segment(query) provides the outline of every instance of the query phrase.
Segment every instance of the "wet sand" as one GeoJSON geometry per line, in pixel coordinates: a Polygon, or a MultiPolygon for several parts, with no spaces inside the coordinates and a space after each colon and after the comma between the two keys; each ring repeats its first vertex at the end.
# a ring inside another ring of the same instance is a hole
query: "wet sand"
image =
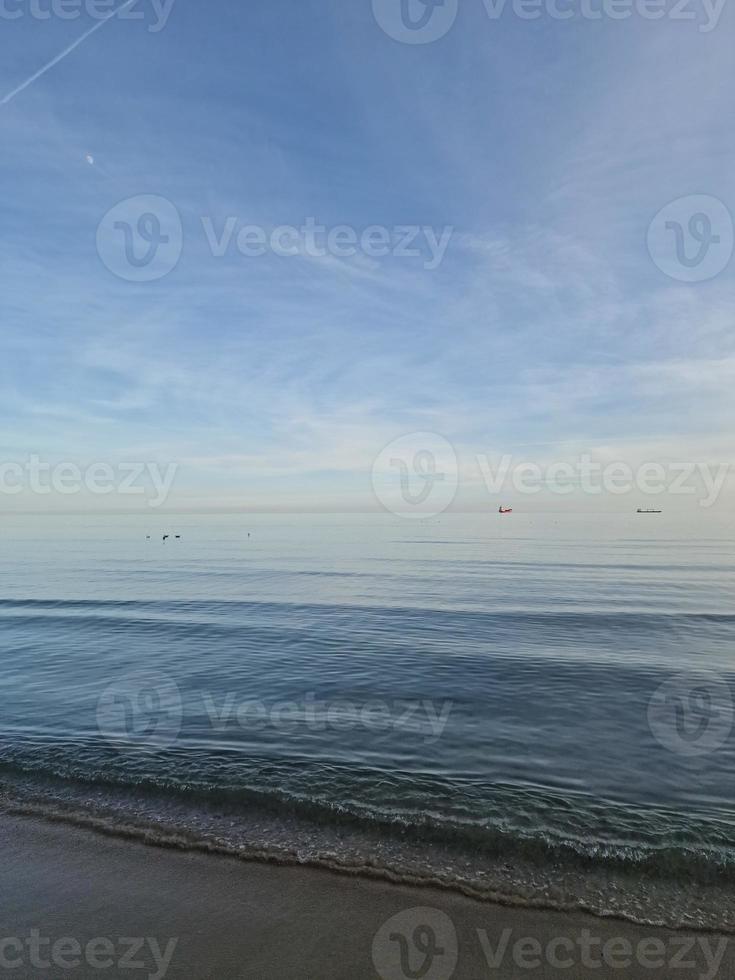
{"type": "Polygon", "coordinates": [[[580,914],[504,907],[477,902],[443,890],[408,887],[305,868],[282,867],[148,846],[64,825],[22,817],[0,816],[2,871],[0,878],[0,978],[131,978],[301,980],[480,980],[484,978],[650,978],[654,980],[718,980],[735,975],[735,938],[666,930],[580,914]]]}

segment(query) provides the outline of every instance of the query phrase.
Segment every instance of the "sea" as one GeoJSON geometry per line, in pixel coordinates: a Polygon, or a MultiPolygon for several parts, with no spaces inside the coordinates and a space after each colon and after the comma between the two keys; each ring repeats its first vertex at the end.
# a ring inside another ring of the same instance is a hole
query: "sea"
{"type": "Polygon", "coordinates": [[[573,909],[681,928],[735,929],[735,520],[699,510],[691,515],[536,513],[449,515],[418,521],[387,515],[183,515],[0,516],[0,810],[37,815],[163,846],[212,851],[251,860],[301,864],[444,888],[504,904],[573,909]]]}

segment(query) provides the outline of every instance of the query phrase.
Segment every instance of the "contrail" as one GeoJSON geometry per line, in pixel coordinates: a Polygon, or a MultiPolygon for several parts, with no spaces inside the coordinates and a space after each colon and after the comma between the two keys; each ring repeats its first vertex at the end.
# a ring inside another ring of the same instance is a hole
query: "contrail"
{"type": "Polygon", "coordinates": [[[125,3],[97,23],[57,56],[0,100],[0,105],[6,104],[64,59],[97,30],[122,11],[133,4],[137,0],[128,0],[125,3]]]}

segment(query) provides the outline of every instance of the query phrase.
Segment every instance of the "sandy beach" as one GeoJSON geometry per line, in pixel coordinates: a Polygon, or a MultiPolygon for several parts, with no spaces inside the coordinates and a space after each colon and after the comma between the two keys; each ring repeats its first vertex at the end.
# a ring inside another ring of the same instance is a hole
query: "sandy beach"
{"type": "Polygon", "coordinates": [[[5,815],[0,820],[3,857],[0,976],[11,978],[127,976],[175,980],[247,978],[316,980],[425,978],[431,980],[538,977],[720,978],[733,975],[733,940],[712,934],[680,933],[585,915],[493,906],[440,890],[411,888],[303,868],[281,867],[143,845],[61,824],[5,815]]]}

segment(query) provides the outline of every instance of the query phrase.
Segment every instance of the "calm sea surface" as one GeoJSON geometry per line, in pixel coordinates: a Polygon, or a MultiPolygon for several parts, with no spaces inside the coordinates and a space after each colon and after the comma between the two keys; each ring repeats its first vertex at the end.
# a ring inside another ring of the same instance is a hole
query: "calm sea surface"
{"type": "Polygon", "coordinates": [[[193,846],[425,877],[475,893],[520,901],[578,905],[647,920],[735,925],[735,736],[732,732],[735,660],[735,525],[698,512],[691,526],[660,516],[499,515],[442,518],[418,523],[390,517],[0,517],[0,782],[3,805],[193,846]]]}

